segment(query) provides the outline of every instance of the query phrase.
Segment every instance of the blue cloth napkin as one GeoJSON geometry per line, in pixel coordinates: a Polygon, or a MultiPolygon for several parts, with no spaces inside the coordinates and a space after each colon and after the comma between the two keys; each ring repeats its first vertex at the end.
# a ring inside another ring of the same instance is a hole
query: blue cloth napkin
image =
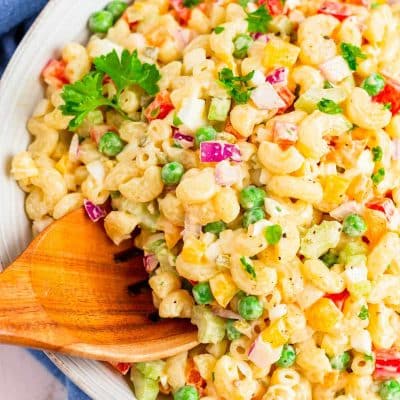
{"type": "MultiPolygon", "coordinates": [[[[19,42],[23,37],[35,18],[37,14],[47,2],[47,0],[0,0],[0,77],[19,42]]],[[[49,372],[61,382],[65,385],[68,395],[68,400],[89,400],[91,399],[77,387],[48,359],[44,353],[34,350],[30,350],[31,354],[46,367],[49,372]]]]}

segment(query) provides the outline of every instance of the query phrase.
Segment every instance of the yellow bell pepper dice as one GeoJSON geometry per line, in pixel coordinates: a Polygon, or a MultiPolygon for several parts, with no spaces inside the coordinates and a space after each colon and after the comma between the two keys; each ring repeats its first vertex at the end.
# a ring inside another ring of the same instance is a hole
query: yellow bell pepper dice
{"type": "Polygon", "coordinates": [[[197,239],[189,239],[185,244],[182,250],[181,255],[184,261],[190,263],[201,263],[206,249],[206,244],[201,241],[197,239]]]}
{"type": "Polygon", "coordinates": [[[335,305],[332,300],[325,298],[321,298],[311,306],[305,312],[307,320],[309,324],[314,330],[327,333],[330,333],[336,325],[342,318],[342,314],[340,310],[335,305]]]}
{"type": "Polygon", "coordinates": [[[289,341],[290,335],[285,322],[285,318],[281,318],[274,321],[266,328],[261,332],[261,336],[264,341],[271,343],[272,347],[277,347],[287,343],[289,341]]]}
{"type": "Polygon", "coordinates": [[[68,166],[68,156],[65,156],[64,154],[64,156],[60,158],[58,162],[56,163],[55,167],[61,174],[65,174],[67,172],[68,166]]]}
{"type": "Polygon", "coordinates": [[[226,307],[228,304],[239,290],[235,284],[229,272],[222,272],[213,277],[209,281],[212,293],[215,299],[221,307],[226,307]]]}
{"type": "Polygon", "coordinates": [[[264,49],[263,60],[263,64],[266,68],[281,67],[292,67],[296,62],[300,52],[300,48],[279,38],[274,38],[269,41],[266,45],[264,49]]]}
{"type": "Polygon", "coordinates": [[[340,204],[343,202],[345,194],[350,184],[350,180],[346,178],[335,175],[328,175],[324,180],[324,198],[325,200],[335,204],[340,204]]]}

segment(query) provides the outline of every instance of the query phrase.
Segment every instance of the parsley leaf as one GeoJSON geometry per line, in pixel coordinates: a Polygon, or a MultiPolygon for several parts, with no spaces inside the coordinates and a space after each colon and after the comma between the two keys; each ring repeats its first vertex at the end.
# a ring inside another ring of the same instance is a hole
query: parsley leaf
{"type": "Polygon", "coordinates": [[[243,7],[244,8],[246,8],[249,3],[254,1],[252,0],[239,0],[239,5],[243,7]]]}
{"type": "Polygon", "coordinates": [[[253,266],[247,257],[243,256],[240,259],[240,261],[246,272],[254,279],[256,279],[256,273],[253,266]]]}
{"type": "Polygon", "coordinates": [[[392,106],[392,105],[389,101],[387,104],[386,102],[383,106],[383,108],[387,110],[391,110],[392,106]]]}
{"type": "Polygon", "coordinates": [[[64,115],[72,116],[74,117],[69,123],[68,127],[70,130],[74,130],[82,124],[88,113],[102,106],[111,106],[115,108],[111,101],[103,96],[103,90],[102,83],[104,74],[99,72],[91,72],[84,77],[83,79],[72,84],[65,85],[61,96],[65,103],[59,107],[64,115]]]}
{"type": "Polygon", "coordinates": [[[223,26],[216,26],[214,30],[215,34],[219,34],[223,32],[225,29],[223,26]]]}
{"type": "Polygon", "coordinates": [[[360,310],[360,313],[358,314],[358,318],[362,319],[360,320],[365,320],[369,318],[369,313],[368,308],[364,305],[363,305],[360,310]]]}
{"type": "Polygon", "coordinates": [[[189,8],[191,8],[198,5],[203,1],[201,0],[183,0],[183,6],[189,8]]]}
{"type": "Polygon", "coordinates": [[[383,152],[382,147],[378,146],[371,148],[373,159],[374,162],[378,162],[382,160],[383,152]]]}
{"type": "Polygon", "coordinates": [[[258,33],[266,33],[269,22],[272,20],[272,17],[267,10],[263,4],[255,11],[251,13],[247,13],[248,29],[249,32],[258,33]]]}
{"type": "Polygon", "coordinates": [[[340,45],[341,50],[343,57],[346,61],[350,69],[354,71],[357,69],[357,58],[363,59],[367,58],[365,54],[363,53],[362,52],[360,47],[350,44],[351,43],[342,42],[340,45]]]}
{"type": "Polygon", "coordinates": [[[161,78],[161,76],[156,66],[152,64],[143,63],[139,60],[137,50],[135,50],[131,55],[128,50],[124,50],[120,58],[114,49],[111,53],[98,57],[94,59],[94,64],[97,70],[109,75],[118,89],[119,95],[123,89],[132,84],[137,84],[149,94],[154,96],[159,90],[157,83],[161,78]]]}
{"type": "Polygon", "coordinates": [[[332,88],[334,87],[331,82],[330,82],[327,80],[325,80],[323,86],[324,89],[332,88]]]}
{"type": "Polygon", "coordinates": [[[240,104],[244,104],[250,99],[252,88],[248,88],[246,85],[247,82],[252,79],[254,75],[254,71],[242,77],[234,76],[232,71],[228,68],[223,68],[219,73],[219,81],[227,90],[236,103],[240,104]]]}
{"type": "Polygon", "coordinates": [[[364,357],[364,359],[367,361],[373,361],[373,359],[374,359],[372,354],[366,354],[365,352],[364,357]]]}
{"type": "Polygon", "coordinates": [[[335,102],[334,101],[329,99],[323,98],[318,102],[317,106],[320,111],[329,114],[335,114],[342,113],[343,111],[341,107],[335,102]]]}

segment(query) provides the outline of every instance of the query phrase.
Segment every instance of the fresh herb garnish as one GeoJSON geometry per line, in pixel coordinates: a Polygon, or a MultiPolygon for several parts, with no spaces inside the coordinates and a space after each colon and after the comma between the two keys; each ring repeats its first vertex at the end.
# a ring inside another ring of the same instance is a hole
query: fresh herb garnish
{"type": "Polygon", "coordinates": [[[327,80],[325,80],[323,86],[324,89],[332,88],[334,87],[332,83],[327,80]]]}
{"type": "Polygon", "coordinates": [[[385,176],[385,169],[383,168],[379,168],[376,173],[372,174],[371,177],[372,180],[375,185],[377,185],[381,182],[382,182],[385,176]]]}
{"type": "Polygon", "coordinates": [[[215,34],[219,34],[223,32],[225,29],[225,28],[221,26],[217,26],[216,28],[215,26],[214,32],[215,34]]]}
{"type": "Polygon", "coordinates": [[[266,33],[267,31],[268,25],[272,18],[268,11],[264,5],[262,5],[256,11],[247,14],[248,28],[248,32],[259,33],[266,33]]]}
{"type": "Polygon", "coordinates": [[[254,2],[253,0],[239,0],[239,5],[243,7],[244,8],[246,8],[248,4],[254,2]]]}
{"type": "Polygon", "coordinates": [[[362,52],[361,48],[352,44],[344,42],[343,41],[340,45],[341,52],[343,57],[346,61],[350,69],[354,71],[357,69],[357,58],[361,59],[365,59],[368,57],[362,52]]]}
{"type": "Polygon", "coordinates": [[[176,113],[174,113],[173,118],[173,125],[175,126],[179,126],[183,124],[183,123],[176,113]]]}
{"type": "Polygon", "coordinates": [[[365,320],[369,318],[369,314],[368,307],[367,307],[364,305],[363,305],[360,310],[360,313],[358,314],[358,318],[362,319],[360,320],[365,320]]]}
{"type": "Polygon", "coordinates": [[[392,106],[392,103],[388,102],[389,103],[385,103],[383,106],[383,108],[387,110],[391,110],[392,106]]]}
{"type": "Polygon", "coordinates": [[[373,157],[373,161],[376,162],[378,162],[382,160],[383,152],[382,148],[380,146],[376,146],[371,149],[373,157]]]}
{"type": "Polygon", "coordinates": [[[60,106],[63,115],[75,117],[69,122],[68,129],[74,130],[81,125],[89,113],[101,107],[106,106],[113,108],[123,116],[127,117],[118,104],[119,97],[124,89],[133,84],[137,84],[149,94],[153,95],[157,93],[159,89],[157,83],[161,77],[156,65],[141,63],[136,50],[131,54],[126,50],[122,51],[121,60],[115,50],[111,53],[94,59],[94,65],[96,70],[89,73],[80,80],[72,84],[65,85],[61,94],[64,104],[60,106]],[[106,73],[111,78],[117,88],[117,93],[111,100],[103,95],[103,80],[106,73]]]}
{"type": "Polygon", "coordinates": [[[183,0],[183,3],[182,3],[184,7],[190,8],[194,7],[198,5],[203,1],[201,0],[183,0]]]}
{"type": "Polygon", "coordinates": [[[320,111],[329,114],[335,114],[342,113],[343,111],[341,107],[335,102],[334,101],[329,99],[323,98],[318,102],[317,106],[320,111]]]}
{"type": "Polygon", "coordinates": [[[240,261],[246,272],[254,279],[256,279],[256,273],[253,266],[247,257],[243,256],[240,259],[240,261]]]}
{"type": "Polygon", "coordinates": [[[364,359],[367,361],[373,361],[373,355],[371,354],[366,354],[365,352],[364,357],[364,359]]]}
{"type": "Polygon", "coordinates": [[[250,99],[252,88],[248,88],[246,85],[247,82],[252,79],[254,75],[254,71],[242,77],[234,76],[232,71],[228,68],[223,68],[219,73],[219,80],[222,85],[226,88],[228,92],[235,101],[236,103],[241,104],[248,103],[246,102],[250,99]]]}

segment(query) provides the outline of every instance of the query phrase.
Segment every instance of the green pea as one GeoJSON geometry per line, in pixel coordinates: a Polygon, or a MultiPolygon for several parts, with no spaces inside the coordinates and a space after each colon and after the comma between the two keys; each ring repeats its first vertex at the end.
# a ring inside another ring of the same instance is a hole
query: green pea
{"type": "Polygon", "coordinates": [[[195,142],[198,148],[201,142],[214,140],[216,137],[217,133],[215,129],[211,126],[206,126],[198,129],[195,134],[195,142]]]}
{"type": "Polygon", "coordinates": [[[349,352],[345,352],[343,353],[335,356],[330,359],[330,363],[333,369],[343,371],[347,369],[349,367],[351,358],[349,352]]]}
{"type": "Polygon", "coordinates": [[[227,228],[227,225],[222,221],[216,221],[206,224],[203,228],[203,232],[208,232],[218,235],[227,228]]]}
{"type": "Polygon", "coordinates": [[[113,24],[114,19],[112,13],[108,11],[102,10],[104,11],[99,11],[92,14],[89,19],[89,29],[94,33],[107,33],[109,29],[113,24]]]}
{"type": "Polygon", "coordinates": [[[243,219],[242,222],[243,227],[248,228],[248,226],[264,218],[265,218],[265,213],[263,209],[259,207],[255,207],[246,211],[243,215],[243,219]]]}
{"type": "Polygon", "coordinates": [[[281,355],[279,359],[276,363],[278,367],[285,368],[291,367],[295,362],[296,358],[296,352],[293,346],[289,344],[285,344],[282,349],[281,355]]]}
{"type": "Polygon", "coordinates": [[[214,299],[210,286],[208,282],[203,282],[196,284],[192,289],[193,296],[197,304],[210,304],[213,300],[214,299]]]}
{"type": "Polygon", "coordinates": [[[256,296],[250,295],[249,296],[245,296],[240,299],[238,303],[238,311],[241,317],[247,320],[254,320],[260,318],[263,313],[263,307],[261,303],[256,296]]]}
{"type": "Polygon", "coordinates": [[[161,178],[163,182],[167,185],[175,185],[179,183],[184,173],[184,169],[183,165],[178,162],[171,162],[164,165],[161,172],[161,178]]]}
{"type": "Polygon", "coordinates": [[[339,105],[335,102],[334,101],[329,99],[324,98],[318,102],[317,106],[319,110],[320,111],[329,114],[335,114],[342,113],[343,111],[339,105]]]}
{"type": "Polygon", "coordinates": [[[100,139],[98,146],[99,151],[107,156],[111,157],[115,156],[120,153],[123,149],[124,147],[124,143],[117,133],[113,132],[106,132],[100,139]]]}
{"type": "Polygon", "coordinates": [[[114,22],[122,16],[127,7],[127,3],[120,1],[116,0],[111,2],[106,6],[105,10],[109,12],[113,15],[113,18],[114,22]]]}
{"type": "Polygon", "coordinates": [[[228,340],[235,340],[240,338],[241,337],[241,333],[234,327],[235,320],[228,320],[226,324],[226,326],[227,336],[228,340]]]}
{"type": "Polygon", "coordinates": [[[400,382],[394,379],[390,379],[381,383],[379,387],[379,392],[378,392],[382,400],[399,400],[400,398],[400,382]]]}
{"type": "Polygon", "coordinates": [[[371,177],[372,180],[375,185],[377,185],[381,182],[382,182],[385,176],[385,169],[383,168],[379,168],[376,173],[372,174],[371,177]]]}
{"type": "Polygon", "coordinates": [[[369,76],[362,82],[361,87],[371,96],[372,96],[376,95],[382,91],[385,85],[385,81],[383,77],[379,74],[378,73],[374,73],[369,76]]]}
{"type": "Polygon", "coordinates": [[[249,35],[245,34],[238,34],[240,35],[236,36],[233,42],[234,46],[234,51],[233,53],[234,57],[241,59],[245,58],[247,55],[249,47],[250,47],[253,42],[253,40],[249,35]]]}
{"type": "Polygon", "coordinates": [[[383,152],[382,147],[378,146],[374,147],[371,150],[373,156],[373,160],[374,162],[378,162],[381,161],[383,156],[383,152]]]}
{"type": "Polygon", "coordinates": [[[330,268],[334,265],[338,263],[339,257],[337,253],[336,253],[331,249],[320,257],[320,258],[322,262],[323,261],[328,268],[330,268]]]}
{"type": "Polygon", "coordinates": [[[174,394],[173,397],[174,400],[198,400],[199,398],[199,394],[195,387],[188,385],[186,385],[177,390],[174,394]]]}
{"type": "Polygon", "coordinates": [[[275,224],[273,225],[267,226],[264,233],[268,244],[273,245],[277,244],[280,240],[282,236],[282,228],[279,224],[275,224]]]}
{"type": "Polygon", "coordinates": [[[246,209],[250,209],[256,207],[261,207],[264,203],[264,199],[266,196],[266,192],[262,189],[252,185],[251,185],[241,190],[239,197],[239,201],[241,206],[246,209]]]}
{"type": "Polygon", "coordinates": [[[344,219],[343,224],[343,228],[342,228],[344,233],[351,237],[358,237],[363,235],[367,229],[367,228],[366,224],[364,220],[360,215],[356,214],[350,214],[344,219]]]}

